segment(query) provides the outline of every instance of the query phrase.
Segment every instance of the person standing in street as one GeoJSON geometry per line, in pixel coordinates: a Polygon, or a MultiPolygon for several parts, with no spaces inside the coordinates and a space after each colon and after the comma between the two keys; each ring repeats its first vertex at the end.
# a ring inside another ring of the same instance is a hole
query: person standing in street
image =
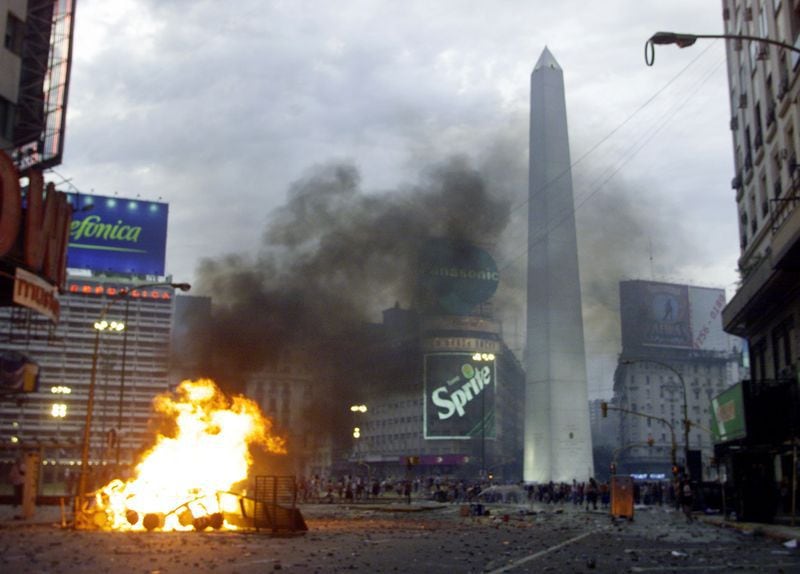
{"type": "Polygon", "coordinates": [[[685,516],[687,523],[691,523],[693,520],[692,514],[693,504],[693,493],[691,485],[688,480],[684,480],[681,485],[679,495],[682,509],[685,516]]]}
{"type": "Polygon", "coordinates": [[[586,510],[588,511],[591,504],[593,510],[597,510],[597,506],[598,492],[599,488],[597,483],[594,477],[591,477],[587,486],[586,487],[586,510]]]}
{"type": "Polygon", "coordinates": [[[13,463],[9,473],[9,479],[13,487],[13,507],[21,506],[23,501],[23,495],[25,480],[25,471],[26,471],[24,459],[20,456],[13,463]]]}

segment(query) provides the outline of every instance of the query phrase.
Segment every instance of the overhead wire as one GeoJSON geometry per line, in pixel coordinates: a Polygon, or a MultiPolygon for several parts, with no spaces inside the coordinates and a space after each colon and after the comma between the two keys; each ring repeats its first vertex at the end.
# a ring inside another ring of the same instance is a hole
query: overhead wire
{"type": "MultiPolygon", "coordinates": [[[[499,268],[506,271],[521,257],[527,254],[531,245],[541,240],[571,217],[597,193],[667,125],[669,120],[678,113],[714,74],[725,61],[724,59],[707,72],[688,94],[675,106],[662,115],[655,123],[656,127],[647,131],[634,142],[624,153],[621,160],[613,167],[604,171],[609,175],[601,175],[598,184],[590,185],[591,191],[573,207],[553,218],[546,229],[539,232],[539,237],[532,242],[528,241],[524,249],[508,258],[499,268]]],[[[573,168],[595,153],[598,149],[651,104],[665,91],[708,52],[716,42],[711,43],[627,117],[561,172],[545,183],[533,197],[529,196],[518,205],[512,208],[511,214],[526,206],[562,178],[572,173],[573,168]]]]}

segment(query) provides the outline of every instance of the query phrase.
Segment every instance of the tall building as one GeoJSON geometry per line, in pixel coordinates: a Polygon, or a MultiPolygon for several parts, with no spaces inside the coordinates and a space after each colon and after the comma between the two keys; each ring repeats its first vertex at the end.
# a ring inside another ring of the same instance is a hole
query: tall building
{"type": "MultiPolygon", "coordinates": [[[[729,40],[727,48],[735,174],[732,182],[739,214],[740,259],[741,286],[723,312],[724,329],[747,339],[750,347],[752,378],[756,380],[796,376],[797,351],[794,332],[800,299],[800,283],[796,280],[800,266],[800,211],[798,207],[800,131],[800,117],[797,101],[800,85],[797,81],[800,53],[757,42],[742,42],[729,40]]],[[[798,46],[800,42],[800,7],[789,1],[750,2],[730,0],[723,3],[726,33],[767,37],[798,46]]]]}
{"type": "Polygon", "coordinates": [[[9,153],[20,169],[34,166],[44,168],[59,165],[63,151],[67,98],[69,86],[75,6],[76,0],[2,0],[0,4],[0,26],[4,31],[4,45],[0,49],[0,147],[9,153]]]}
{"type": "Polygon", "coordinates": [[[114,464],[119,456],[121,463],[129,463],[140,449],[148,444],[148,421],[153,417],[152,399],[169,388],[169,360],[175,293],[170,286],[133,290],[129,296],[122,298],[113,296],[121,290],[142,283],[129,279],[102,279],[74,276],[69,278],[66,292],[61,298],[61,312],[58,324],[53,324],[45,317],[20,307],[0,307],[0,343],[4,357],[18,353],[35,361],[38,366],[38,391],[16,394],[16,400],[0,400],[0,444],[9,457],[15,447],[41,448],[46,481],[80,464],[89,388],[92,378],[92,363],[96,358],[95,397],[90,445],[90,465],[114,464]],[[103,308],[110,304],[105,319],[125,324],[124,330],[97,331],[93,325],[99,320],[103,308]]]}
{"type": "Polygon", "coordinates": [[[796,326],[800,318],[800,214],[798,194],[800,187],[800,112],[798,108],[800,57],[800,5],[786,0],[726,0],[722,2],[725,34],[762,37],[794,47],[793,49],[763,42],[727,39],[727,62],[735,171],[732,184],[738,209],[741,285],[723,312],[724,329],[745,339],[749,347],[751,378],[743,382],[736,399],[718,401],[721,428],[738,421],[743,431],[734,435],[723,431],[723,439],[717,449],[719,457],[726,462],[729,481],[736,494],[738,516],[753,519],[770,519],[778,504],[764,495],[780,490],[779,485],[791,483],[795,475],[792,446],[800,424],[800,408],[796,395],[799,350],[796,326]]]}
{"type": "Polygon", "coordinates": [[[695,479],[714,477],[714,469],[712,464],[715,435],[711,399],[741,379],[741,341],[722,331],[720,312],[725,303],[725,290],[651,281],[630,280],[620,282],[620,305],[623,349],[615,372],[613,406],[619,408],[619,471],[652,478],[667,478],[673,463],[688,467],[695,479]],[[684,418],[690,420],[689,433],[685,433],[684,418]]]}
{"type": "Polygon", "coordinates": [[[586,480],[593,475],[592,448],[588,417],[588,398],[580,286],[563,71],[546,47],[534,67],[531,77],[528,269],[527,306],[526,383],[524,457],[524,480],[536,482],[586,480]]]}
{"type": "Polygon", "coordinates": [[[414,307],[405,310],[398,305],[383,311],[382,322],[362,325],[350,335],[351,344],[324,359],[313,356],[314,344],[328,348],[336,342],[304,339],[302,345],[284,348],[276,363],[250,379],[246,390],[276,422],[279,433],[289,438],[288,450],[298,474],[356,474],[402,479],[410,472],[417,476],[440,475],[472,480],[481,476],[515,480],[521,479],[524,373],[521,364],[503,341],[500,321],[494,319],[491,300],[500,279],[496,264],[487,250],[462,240],[430,238],[420,251],[414,307]]]}

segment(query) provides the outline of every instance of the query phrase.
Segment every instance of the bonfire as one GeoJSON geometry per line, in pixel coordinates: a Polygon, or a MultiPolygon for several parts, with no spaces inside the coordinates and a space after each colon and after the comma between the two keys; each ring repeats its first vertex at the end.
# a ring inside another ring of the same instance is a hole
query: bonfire
{"type": "Polygon", "coordinates": [[[159,395],[154,402],[154,409],[175,423],[169,433],[159,434],[152,447],[141,458],[129,480],[114,479],[95,493],[92,519],[98,527],[114,530],[184,530],[212,528],[236,529],[225,517],[241,512],[243,499],[232,490],[246,479],[253,461],[250,451],[252,445],[273,453],[285,453],[285,442],[271,433],[271,423],[261,412],[256,403],[241,396],[230,399],[220,391],[212,380],[183,381],[175,391],[159,395]]]}

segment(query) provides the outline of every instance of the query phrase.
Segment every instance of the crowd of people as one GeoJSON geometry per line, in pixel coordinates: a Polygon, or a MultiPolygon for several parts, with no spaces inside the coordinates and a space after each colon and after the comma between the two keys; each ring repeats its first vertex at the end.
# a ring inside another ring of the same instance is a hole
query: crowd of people
{"type": "MultiPolygon", "coordinates": [[[[404,478],[391,477],[377,478],[345,475],[337,478],[316,476],[298,479],[298,497],[301,502],[316,503],[329,503],[363,501],[394,496],[399,499],[427,499],[445,503],[499,502],[585,505],[589,509],[608,509],[610,502],[610,484],[605,481],[599,482],[593,478],[585,482],[551,482],[542,484],[502,483],[486,480],[473,480],[435,476],[404,478]]],[[[636,481],[633,490],[634,503],[638,505],[653,505],[676,504],[684,493],[667,481],[636,481]]]]}

